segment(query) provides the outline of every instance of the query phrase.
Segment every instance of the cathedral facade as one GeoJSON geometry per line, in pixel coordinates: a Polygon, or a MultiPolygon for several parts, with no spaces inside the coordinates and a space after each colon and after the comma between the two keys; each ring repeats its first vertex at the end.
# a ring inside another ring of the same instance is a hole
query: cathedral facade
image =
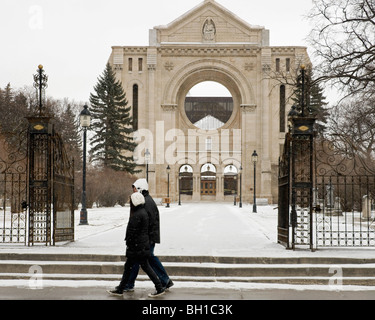
{"type": "Polygon", "coordinates": [[[269,31],[263,27],[250,25],[213,0],[205,0],[197,6],[167,25],[158,26],[149,30],[149,46],[113,46],[109,61],[123,85],[129,104],[132,108],[134,135],[138,145],[133,157],[141,171],[138,176],[148,178],[150,193],[156,198],[170,197],[171,201],[238,201],[252,203],[255,195],[258,203],[277,203],[278,191],[278,162],[288,124],[286,119],[292,103],[289,98],[293,89],[282,83],[283,77],[293,77],[301,65],[310,63],[306,47],[287,46],[275,47],[269,45],[269,31]],[[196,85],[205,81],[216,82],[227,88],[232,97],[189,97],[189,91],[196,85]]]}

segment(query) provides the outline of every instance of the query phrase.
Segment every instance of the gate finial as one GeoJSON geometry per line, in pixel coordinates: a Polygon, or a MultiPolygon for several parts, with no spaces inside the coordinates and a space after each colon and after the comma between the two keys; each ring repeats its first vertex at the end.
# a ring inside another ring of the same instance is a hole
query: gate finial
{"type": "Polygon", "coordinates": [[[34,83],[33,85],[37,90],[38,108],[39,116],[43,116],[43,101],[45,97],[45,88],[49,87],[48,86],[47,84],[48,78],[48,77],[44,72],[43,65],[39,64],[38,67],[37,74],[34,75],[34,83]]]}

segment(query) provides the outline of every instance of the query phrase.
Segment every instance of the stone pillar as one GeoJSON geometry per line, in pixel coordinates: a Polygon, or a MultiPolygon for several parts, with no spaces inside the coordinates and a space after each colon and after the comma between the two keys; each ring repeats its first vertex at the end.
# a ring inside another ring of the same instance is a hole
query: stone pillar
{"type": "Polygon", "coordinates": [[[224,201],[224,195],[223,180],[223,176],[222,171],[216,173],[216,201],[224,201]]]}
{"type": "Polygon", "coordinates": [[[271,58],[271,48],[262,48],[262,66],[263,76],[261,88],[262,95],[261,118],[261,148],[256,149],[259,156],[259,163],[257,166],[257,179],[260,183],[260,188],[257,188],[257,197],[266,198],[271,202],[273,201],[271,191],[272,175],[270,154],[271,138],[271,129],[270,125],[272,118],[270,111],[270,94],[271,90],[270,79],[270,72],[272,63],[271,58]]]}
{"type": "MultiPolygon", "coordinates": [[[[155,103],[156,99],[155,94],[155,73],[157,62],[157,49],[152,47],[147,49],[147,63],[148,75],[146,89],[148,100],[146,100],[146,109],[145,111],[148,116],[146,116],[146,127],[152,132],[156,135],[155,128],[155,103]]],[[[156,171],[154,174],[149,174],[149,183],[150,189],[149,191],[153,194],[157,193],[157,187],[156,189],[157,179],[156,171]]],[[[154,164],[156,159],[155,141],[155,137],[151,137],[147,143],[146,147],[150,150],[154,164]]],[[[151,171],[150,166],[149,167],[149,171],[151,171]]]]}
{"type": "Polygon", "coordinates": [[[242,142],[241,147],[241,154],[239,160],[242,166],[243,170],[242,175],[243,183],[243,187],[242,191],[243,193],[242,200],[245,201],[252,202],[252,193],[251,188],[253,191],[253,167],[251,161],[251,155],[253,151],[257,145],[257,133],[258,129],[257,122],[257,106],[253,104],[241,104],[241,138],[242,142]]]}
{"type": "Polygon", "coordinates": [[[200,186],[200,172],[194,172],[193,175],[193,191],[192,200],[195,201],[200,201],[201,195],[200,196],[201,191],[200,186]]]}

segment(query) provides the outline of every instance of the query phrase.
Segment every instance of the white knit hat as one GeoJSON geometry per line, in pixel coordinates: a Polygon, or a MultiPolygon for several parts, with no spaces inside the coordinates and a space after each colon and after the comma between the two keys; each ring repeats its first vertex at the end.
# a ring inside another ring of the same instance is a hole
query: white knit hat
{"type": "Polygon", "coordinates": [[[140,193],[138,192],[136,192],[131,195],[131,200],[133,204],[135,207],[139,205],[144,204],[145,202],[144,196],[140,193]]]}
{"type": "Polygon", "coordinates": [[[133,185],[138,191],[138,192],[142,192],[144,190],[148,191],[148,184],[146,179],[142,178],[137,180],[136,180],[133,185]]]}

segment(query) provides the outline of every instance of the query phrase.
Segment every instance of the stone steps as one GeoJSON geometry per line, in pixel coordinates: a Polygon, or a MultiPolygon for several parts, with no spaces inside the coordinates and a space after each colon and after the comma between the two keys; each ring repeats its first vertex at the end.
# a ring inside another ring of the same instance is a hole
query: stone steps
{"type": "MultiPolygon", "coordinates": [[[[375,259],[337,258],[305,257],[286,258],[282,257],[225,257],[193,256],[159,256],[171,278],[175,281],[220,282],[238,282],[296,284],[306,285],[308,284],[327,285],[342,275],[342,285],[375,285],[375,259]]],[[[115,255],[69,254],[24,254],[0,253],[0,279],[28,279],[33,275],[34,269],[43,274],[43,279],[56,280],[89,280],[116,281],[120,280],[123,271],[124,257],[115,255]]],[[[148,280],[147,276],[141,271],[138,280],[148,280]]]]}

